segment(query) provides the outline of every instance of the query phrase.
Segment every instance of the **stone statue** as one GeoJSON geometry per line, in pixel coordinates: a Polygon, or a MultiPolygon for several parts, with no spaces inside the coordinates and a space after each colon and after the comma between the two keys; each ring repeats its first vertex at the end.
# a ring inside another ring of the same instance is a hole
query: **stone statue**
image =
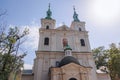
{"type": "Polygon", "coordinates": [[[63,47],[68,46],[68,40],[65,38],[63,38],[63,47]]]}
{"type": "Polygon", "coordinates": [[[74,13],[73,17],[74,21],[75,21],[79,22],[78,15],[75,10],[75,6],[74,9],[74,13]]]}

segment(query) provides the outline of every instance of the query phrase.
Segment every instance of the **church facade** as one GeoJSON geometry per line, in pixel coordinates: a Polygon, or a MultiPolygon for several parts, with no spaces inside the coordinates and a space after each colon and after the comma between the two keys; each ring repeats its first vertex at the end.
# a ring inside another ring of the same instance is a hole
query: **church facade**
{"type": "Polygon", "coordinates": [[[52,13],[49,5],[49,8],[47,12],[47,16],[45,18],[41,19],[41,27],[39,30],[39,42],[38,49],[36,52],[36,58],[34,59],[34,63],[33,70],[24,70],[22,76],[22,80],[110,80],[110,76],[106,73],[98,73],[96,72],[96,68],[91,51],[89,40],[88,31],[86,31],[85,26],[85,22],[79,20],[78,15],[75,10],[75,7],[74,9],[73,20],[70,27],[66,26],[68,25],[63,25],[59,27],[56,28],[55,24],[56,22],[56,20],[51,18],[52,13]]]}

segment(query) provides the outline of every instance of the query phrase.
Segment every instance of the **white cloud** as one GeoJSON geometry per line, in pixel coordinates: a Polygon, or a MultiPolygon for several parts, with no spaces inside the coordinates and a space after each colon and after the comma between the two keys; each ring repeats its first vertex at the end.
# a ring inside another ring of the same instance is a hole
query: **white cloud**
{"type": "MultiPolygon", "coordinates": [[[[39,24],[37,24],[33,21],[31,25],[17,26],[19,29],[21,34],[23,32],[25,28],[29,29],[29,33],[26,37],[26,38],[25,42],[21,45],[23,48],[27,48],[30,47],[30,49],[37,49],[38,45],[39,34],[39,30],[40,26],[37,25],[39,24]]],[[[8,29],[9,28],[13,28],[16,26],[14,25],[9,25],[8,29]]]]}
{"type": "Polygon", "coordinates": [[[120,0],[91,0],[93,1],[89,1],[89,3],[87,7],[88,7],[87,10],[87,14],[85,14],[89,16],[85,18],[90,20],[88,21],[96,26],[100,26],[100,28],[109,29],[107,28],[112,28],[114,26],[118,26],[120,22],[120,14],[119,16],[120,12],[120,4],[119,6],[120,0]]]}
{"type": "MultiPolygon", "coordinates": [[[[39,26],[27,26],[28,30],[29,28],[29,33],[27,37],[27,39],[24,44],[24,47],[30,47],[32,49],[37,49],[38,45],[39,34],[38,36],[39,32],[39,26]]],[[[26,27],[25,25],[24,27],[26,27]]]]}
{"type": "Polygon", "coordinates": [[[29,35],[28,33],[27,38],[23,44],[21,46],[23,51],[24,50],[26,53],[27,51],[27,56],[25,56],[24,61],[25,63],[29,64],[33,64],[33,60],[35,57],[35,51],[37,50],[39,37],[39,26],[35,26],[31,25],[33,26],[21,26],[22,29],[23,27],[23,29],[27,27],[29,30],[29,35]]]}
{"type": "Polygon", "coordinates": [[[33,60],[35,57],[35,49],[36,51],[38,46],[39,32],[39,26],[35,25],[36,26],[32,25],[30,26],[24,26],[20,27],[23,28],[23,29],[27,27],[29,30],[29,34],[27,35],[27,39],[25,41],[21,46],[22,46],[22,50],[23,48],[25,52],[26,50],[27,54],[24,59],[25,65],[26,63],[29,64],[33,64],[33,60]]]}

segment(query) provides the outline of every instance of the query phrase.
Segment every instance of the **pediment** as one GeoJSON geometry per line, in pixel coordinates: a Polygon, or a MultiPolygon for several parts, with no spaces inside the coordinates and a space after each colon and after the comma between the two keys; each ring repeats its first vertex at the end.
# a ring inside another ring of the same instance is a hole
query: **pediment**
{"type": "MultiPolygon", "coordinates": [[[[68,63],[70,64],[67,64],[61,67],[56,68],[52,68],[50,72],[52,73],[50,74],[58,75],[63,74],[61,75],[65,75],[68,77],[64,80],[68,79],[67,80],[71,78],[72,77],[78,78],[76,77],[81,75],[82,77],[82,74],[87,75],[87,73],[91,70],[86,67],[73,63],[68,63]]],[[[55,78],[55,80],[56,80],[56,79],[55,78]]],[[[83,80],[84,80],[84,79],[83,78],[83,80]]]]}
{"type": "Polygon", "coordinates": [[[83,66],[73,63],[70,63],[61,67],[62,69],[71,70],[80,70],[78,69],[86,70],[87,68],[83,66]]]}
{"type": "Polygon", "coordinates": [[[79,65],[74,63],[70,63],[61,67],[62,68],[68,68],[72,66],[76,68],[91,68],[93,67],[88,67],[81,65],[79,65]]]}
{"type": "Polygon", "coordinates": [[[66,73],[67,74],[76,74],[74,75],[81,73],[86,73],[90,70],[89,69],[85,67],[74,63],[69,63],[71,64],[68,64],[64,66],[60,67],[62,68],[62,72],[66,73]]]}
{"type": "Polygon", "coordinates": [[[68,26],[64,25],[61,26],[55,29],[60,30],[71,30],[68,26]]]}

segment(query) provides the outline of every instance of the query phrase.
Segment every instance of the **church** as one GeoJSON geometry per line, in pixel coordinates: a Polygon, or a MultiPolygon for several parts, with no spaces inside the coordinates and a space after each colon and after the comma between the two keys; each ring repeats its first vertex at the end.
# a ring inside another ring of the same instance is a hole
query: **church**
{"type": "Polygon", "coordinates": [[[34,60],[33,70],[23,70],[21,77],[21,80],[111,80],[109,74],[104,72],[102,73],[96,71],[96,69],[95,62],[94,62],[91,50],[90,45],[88,32],[85,27],[85,22],[80,20],[79,21],[78,15],[74,7],[73,11],[74,9],[73,16],[73,20],[71,23],[70,27],[64,24],[62,26],[56,27],[56,20],[52,18],[52,12],[49,5],[48,11],[45,13],[47,14],[46,17],[41,19],[41,26],[39,30],[39,39],[38,50],[34,53],[36,53],[36,57],[34,60]]]}

